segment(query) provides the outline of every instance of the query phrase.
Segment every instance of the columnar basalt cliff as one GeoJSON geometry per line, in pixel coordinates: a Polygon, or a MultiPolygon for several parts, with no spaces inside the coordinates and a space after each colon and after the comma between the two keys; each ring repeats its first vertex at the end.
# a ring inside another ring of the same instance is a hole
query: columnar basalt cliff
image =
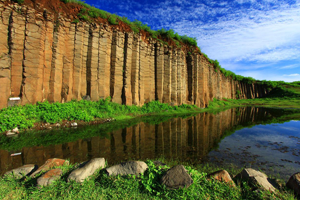
{"type": "Polygon", "coordinates": [[[165,45],[155,39],[147,38],[140,33],[125,32],[114,26],[108,24],[81,22],[75,23],[69,18],[65,17],[61,14],[57,15],[44,9],[36,9],[26,5],[10,4],[6,1],[0,0],[0,109],[8,106],[10,97],[20,97],[20,105],[33,104],[39,101],[64,102],[74,99],[80,100],[87,95],[94,101],[111,96],[113,102],[122,103],[128,105],[141,105],[154,100],[175,105],[186,104],[194,104],[200,107],[205,107],[212,98],[220,99],[225,98],[252,98],[264,96],[268,91],[260,85],[243,83],[224,76],[219,70],[215,70],[214,65],[208,62],[202,54],[196,51],[190,53],[185,49],[165,45]]]}

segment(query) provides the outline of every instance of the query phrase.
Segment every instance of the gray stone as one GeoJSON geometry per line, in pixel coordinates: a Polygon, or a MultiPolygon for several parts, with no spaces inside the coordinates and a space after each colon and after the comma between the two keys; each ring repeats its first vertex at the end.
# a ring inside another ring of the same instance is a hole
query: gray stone
{"type": "Polygon", "coordinates": [[[300,172],[293,174],[290,178],[286,184],[287,187],[293,190],[294,190],[295,194],[300,195],[300,172]]]}
{"type": "Polygon", "coordinates": [[[105,167],[106,163],[104,158],[95,158],[83,164],[73,171],[72,171],[68,177],[68,181],[74,180],[74,181],[78,182],[82,182],[89,177],[94,174],[96,170],[101,169],[105,167]]]}
{"type": "Polygon", "coordinates": [[[47,186],[51,184],[56,180],[60,179],[60,178],[62,174],[62,170],[59,168],[55,169],[50,170],[41,176],[37,179],[37,184],[40,186],[47,186]]]}
{"type": "Polygon", "coordinates": [[[18,178],[22,178],[22,177],[31,175],[31,173],[35,171],[36,169],[37,171],[38,166],[33,164],[26,164],[28,165],[24,165],[20,167],[9,171],[4,174],[4,175],[8,175],[12,174],[14,177],[18,178]]]}
{"type": "Polygon", "coordinates": [[[74,122],[70,124],[72,125],[70,126],[74,127],[78,125],[76,124],[78,123],[74,122]]]}
{"type": "Polygon", "coordinates": [[[193,183],[193,179],[191,177],[187,172],[183,165],[177,165],[168,170],[163,176],[160,181],[160,183],[166,185],[167,188],[170,189],[177,189],[186,187],[187,188],[193,183]]]}
{"type": "Polygon", "coordinates": [[[254,185],[259,186],[263,189],[268,190],[272,192],[273,192],[277,189],[268,181],[268,179],[267,175],[259,171],[255,170],[251,168],[246,168],[242,170],[235,178],[239,178],[243,180],[248,181],[248,183],[254,185]]]}
{"type": "Polygon", "coordinates": [[[134,175],[138,175],[145,172],[148,167],[146,163],[142,161],[128,161],[117,165],[112,166],[108,168],[106,168],[106,170],[109,176],[123,175],[127,175],[129,174],[134,175]]]}

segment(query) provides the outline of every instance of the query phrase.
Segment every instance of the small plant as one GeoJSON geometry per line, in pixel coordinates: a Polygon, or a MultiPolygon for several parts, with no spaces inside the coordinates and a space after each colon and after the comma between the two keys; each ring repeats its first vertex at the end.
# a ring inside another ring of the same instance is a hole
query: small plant
{"type": "Polygon", "coordinates": [[[119,24],[117,20],[117,16],[113,14],[114,15],[110,15],[109,19],[108,17],[108,22],[113,25],[115,25],[119,24]]]}
{"type": "Polygon", "coordinates": [[[19,4],[20,5],[24,3],[24,0],[13,0],[14,2],[19,4]]]}

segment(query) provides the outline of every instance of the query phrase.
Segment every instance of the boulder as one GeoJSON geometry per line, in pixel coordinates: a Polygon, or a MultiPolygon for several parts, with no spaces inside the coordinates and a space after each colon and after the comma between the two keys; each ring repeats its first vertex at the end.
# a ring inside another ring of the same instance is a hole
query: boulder
{"type": "Polygon", "coordinates": [[[71,123],[72,128],[73,127],[76,127],[78,124],[75,122],[71,123]]]}
{"type": "Polygon", "coordinates": [[[138,175],[145,172],[148,167],[146,163],[142,161],[126,161],[128,162],[123,162],[120,164],[112,166],[108,168],[106,168],[106,170],[109,176],[123,175],[127,175],[129,174],[134,175],[138,175]]]}
{"type": "Polygon", "coordinates": [[[186,187],[187,188],[193,183],[193,179],[191,177],[187,172],[183,165],[178,165],[169,169],[162,177],[160,181],[160,183],[164,185],[169,189],[177,189],[186,187]]]}
{"type": "Polygon", "coordinates": [[[49,159],[40,167],[33,173],[31,175],[32,178],[36,176],[39,173],[43,171],[45,171],[49,170],[54,167],[57,166],[61,166],[70,164],[69,163],[69,161],[63,159],[53,158],[51,159],[49,159]]]}
{"type": "Polygon", "coordinates": [[[26,164],[28,165],[24,165],[20,167],[9,171],[4,174],[5,176],[8,175],[12,174],[13,176],[17,178],[21,178],[25,176],[28,176],[38,168],[38,166],[33,164],[26,164]]]}
{"type": "Polygon", "coordinates": [[[83,163],[83,164],[73,171],[72,171],[68,177],[68,181],[74,180],[75,181],[80,183],[82,182],[90,176],[94,174],[96,170],[104,168],[106,165],[105,159],[103,158],[94,158],[87,162],[83,163]]]}
{"type": "Polygon", "coordinates": [[[56,169],[52,169],[47,172],[41,176],[37,179],[37,184],[40,186],[47,186],[49,185],[54,181],[58,179],[60,179],[60,178],[62,174],[62,170],[58,168],[56,169]]]}
{"type": "Polygon", "coordinates": [[[234,187],[235,187],[235,184],[232,179],[228,172],[225,170],[221,170],[214,172],[208,175],[207,176],[207,180],[210,180],[210,178],[214,178],[216,180],[227,183],[234,187]]]}
{"type": "Polygon", "coordinates": [[[293,174],[290,178],[286,184],[287,187],[293,190],[294,190],[295,194],[300,195],[300,172],[293,174]]]}
{"type": "Polygon", "coordinates": [[[243,180],[248,181],[248,183],[254,185],[259,186],[263,189],[273,192],[276,190],[274,186],[268,181],[268,179],[267,175],[259,171],[255,170],[251,168],[245,168],[235,177],[236,179],[239,178],[243,180]]]}

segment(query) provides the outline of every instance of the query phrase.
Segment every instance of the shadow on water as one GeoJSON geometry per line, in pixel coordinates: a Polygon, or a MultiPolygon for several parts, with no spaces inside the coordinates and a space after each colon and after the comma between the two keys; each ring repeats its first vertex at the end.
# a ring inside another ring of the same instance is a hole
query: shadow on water
{"type": "MultiPolygon", "coordinates": [[[[281,123],[292,120],[299,120],[299,110],[291,110],[249,107],[241,107],[227,110],[217,113],[204,113],[191,115],[169,116],[147,116],[131,120],[74,128],[55,129],[47,131],[33,131],[22,134],[15,138],[0,137],[0,175],[8,170],[19,167],[25,164],[35,164],[40,165],[50,158],[58,158],[69,159],[71,163],[82,162],[95,157],[105,157],[110,165],[124,160],[137,159],[142,160],[163,157],[167,159],[175,159],[193,164],[198,163],[215,162],[215,157],[219,162],[215,163],[222,166],[229,162],[222,162],[232,155],[234,158],[247,156],[238,150],[244,148],[248,153],[251,149],[246,149],[249,144],[242,144],[239,140],[243,135],[229,139],[248,127],[255,127],[256,125],[281,123]],[[15,156],[10,155],[21,151],[21,155],[15,156]],[[228,150],[229,154],[220,153],[224,150],[228,150]],[[235,143],[239,144],[238,146],[230,145],[235,143]]],[[[268,147],[272,146],[273,151],[290,151],[286,148],[278,145],[280,141],[270,141],[270,143],[264,144],[268,147]]],[[[237,163],[240,159],[235,159],[232,164],[244,165],[249,163],[237,163]]],[[[261,145],[259,141],[254,141],[252,138],[251,145],[261,145]]],[[[297,130],[299,135],[293,135],[298,138],[301,130],[297,130]]],[[[259,135],[254,132],[249,135],[259,135]]]]}

